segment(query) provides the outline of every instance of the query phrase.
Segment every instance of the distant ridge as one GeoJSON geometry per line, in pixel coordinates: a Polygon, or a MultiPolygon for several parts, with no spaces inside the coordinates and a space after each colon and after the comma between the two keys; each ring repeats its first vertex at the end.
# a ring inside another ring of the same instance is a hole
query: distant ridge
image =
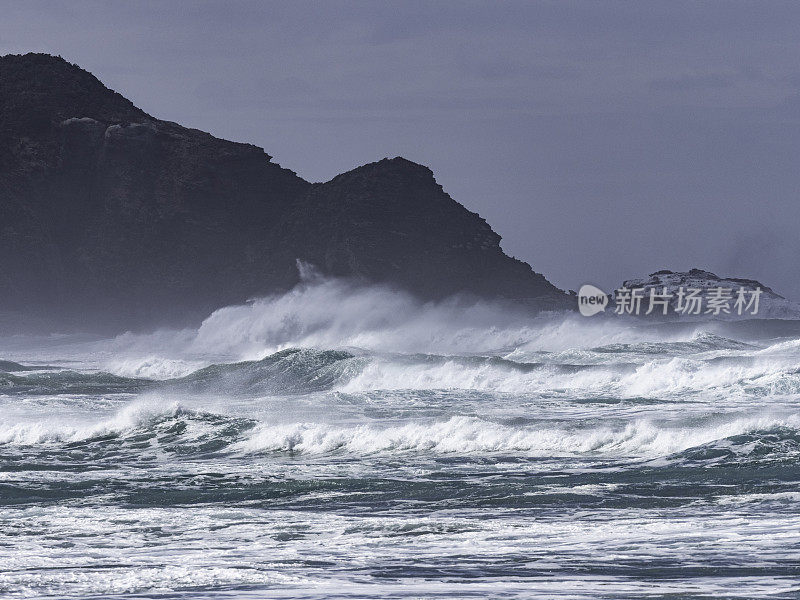
{"type": "Polygon", "coordinates": [[[391,284],[430,300],[458,293],[523,301],[546,307],[564,306],[566,296],[526,264],[502,253],[500,238],[482,218],[464,208],[443,191],[428,168],[399,157],[365,165],[320,184],[312,184],[278,165],[259,147],[217,139],[209,134],[151,117],[86,71],[61,58],[43,54],[0,56],[0,313],[71,323],[75,326],[138,327],[193,321],[221,306],[288,289],[298,282],[297,258],[314,265],[324,274],[391,284]]]}

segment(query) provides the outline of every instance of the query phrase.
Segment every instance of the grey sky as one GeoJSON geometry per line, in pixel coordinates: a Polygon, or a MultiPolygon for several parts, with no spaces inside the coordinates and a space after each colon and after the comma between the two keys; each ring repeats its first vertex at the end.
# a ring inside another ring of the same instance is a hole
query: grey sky
{"type": "Polygon", "coordinates": [[[42,51],[61,55],[87,69],[149,113],[231,139],[255,143],[305,178],[317,182],[381,157],[401,155],[432,167],[440,183],[455,199],[484,216],[503,237],[505,251],[529,262],[559,286],[575,289],[586,280],[610,288],[623,280],[663,268],[682,269],[698,266],[726,275],[754,277],[800,300],[800,3],[560,2],[368,2],[269,3],[193,2],[1,2],[0,53],[42,51]]]}

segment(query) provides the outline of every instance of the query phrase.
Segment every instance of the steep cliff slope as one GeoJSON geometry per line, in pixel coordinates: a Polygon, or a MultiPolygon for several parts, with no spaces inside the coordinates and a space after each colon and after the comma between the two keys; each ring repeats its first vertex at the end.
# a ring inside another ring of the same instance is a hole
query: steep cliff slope
{"type": "Polygon", "coordinates": [[[0,57],[0,313],[7,315],[41,315],[78,326],[109,323],[130,327],[196,320],[220,306],[287,289],[297,282],[297,258],[315,264],[322,273],[390,283],[432,299],[459,292],[561,303],[564,295],[526,265],[503,254],[498,237],[482,219],[446,195],[428,169],[400,158],[369,164],[315,186],[278,165],[259,147],[217,139],[206,133],[155,119],[78,67],[56,56],[30,54],[0,57]]]}

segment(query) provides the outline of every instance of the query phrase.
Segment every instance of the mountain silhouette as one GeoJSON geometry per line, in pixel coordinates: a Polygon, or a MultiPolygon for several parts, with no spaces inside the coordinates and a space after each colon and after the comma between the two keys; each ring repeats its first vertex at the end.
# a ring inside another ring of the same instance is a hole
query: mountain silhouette
{"type": "Polygon", "coordinates": [[[314,266],[321,274],[392,285],[433,301],[456,293],[525,302],[537,307],[563,306],[565,295],[528,265],[503,253],[499,235],[479,216],[452,199],[436,181],[430,169],[400,157],[364,165],[321,184],[312,184],[274,163],[260,147],[218,139],[207,133],[154,118],[105,86],[91,74],[61,58],[43,54],[0,56],[0,311],[7,325],[37,318],[78,327],[143,327],[194,322],[219,307],[290,289],[299,282],[298,260],[314,266]]]}

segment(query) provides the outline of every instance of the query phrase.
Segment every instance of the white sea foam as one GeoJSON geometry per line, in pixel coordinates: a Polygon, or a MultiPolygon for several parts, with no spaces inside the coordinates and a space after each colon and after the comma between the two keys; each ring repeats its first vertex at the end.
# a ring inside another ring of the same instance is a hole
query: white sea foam
{"type": "MultiPolygon", "coordinates": [[[[258,424],[241,438],[229,438],[230,450],[247,453],[258,452],[298,452],[308,454],[323,454],[337,452],[363,454],[409,452],[470,454],[509,452],[543,457],[581,455],[651,457],[663,456],[732,436],[782,427],[800,429],[800,413],[784,411],[780,414],[735,414],[702,419],[690,418],[679,421],[662,422],[651,418],[638,418],[624,423],[599,421],[591,426],[548,421],[512,425],[472,416],[452,416],[446,419],[413,420],[394,424],[374,424],[367,421],[350,424],[298,421],[276,421],[267,413],[258,424]]],[[[113,434],[122,437],[129,433],[152,431],[161,422],[167,431],[177,421],[183,422],[181,443],[191,443],[225,425],[235,415],[205,415],[187,410],[178,403],[153,397],[134,401],[115,413],[100,419],[92,419],[90,414],[69,421],[62,418],[11,421],[5,417],[0,426],[0,444],[27,445],[69,443],[113,434]]]]}
{"type": "Polygon", "coordinates": [[[358,285],[346,280],[311,278],[284,295],[258,299],[246,305],[225,307],[216,311],[204,321],[189,346],[194,353],[223,352],[249,358],[258,358],[284,348],[294,346],[324,348],[354,347],[383,352],[469,353],[502,352],[510,353],[509,358],[520,360],[540,352],[553,352],[618,343],[691,339],[695,330],[670,335],[644,327],[631,326],[631,322],[619,319],[587,319],[571,313],[545,313],[537,316],[504,303],[458,297],[436,302],[422,302],[405,293],[378,285],[358,285]]]}
{"type": "Polygon", "coordinates": [[[444,421],[421,423],[417,422],[385,427],[363,424],[346,426],[317,423],[262,424],[234,448],[246,452],[273,451],[319,454],[338,452],[365,454],[392,452],[454,453],[459,454],[510,452],[540,457],[587,455],[653,458],[667,455],[729,437],[755,431],[784,427],[799,428],[800,414],[792,414],[784,417],[762,416],[738,417],[701,425],[688,423],[664,425],[645,419],[638,419],[622,426],[602,425],[591,428],[554,427],[550,425],[507,426],[473,417],[453,417],[444,421]]]}
{"type": "MultiPolygon", "coordinates": [[[[576,364],[611,364],[649,344],[648,352],[659,354],[652,346],[664,345],[664,355],[670,355],[669,343],[697,341],[697,351],[715,352],[713,342],[706,343],[703,324],[664,329],[621,318],[586,318],[570,313],[546,313],[537,316],[502,303],[455,297],[439,302],[422,302],[405,293],[378,285],[359,285],[346,280],[310,278],[285,294],[258,299],[244,305],[224,307],[211,314],[196,330],[162,331],[145,334],[126,333],[109,340],[45,340],[36,358],[68,365],[76,357],[86,366],[125,376],[165,379],[185,375],[199,367],[214,363],[259,359],[286,348],[297,347],[322,349],[353,348],[379,353],[490,354],[521,362],[564,362],[576,364]],[[597,348],[607,348],[624,344],[628,350],[595,352],[597,348]]],[[[0,340],[0,350],[8,358],[33,357],[32,350],[19,351],[20,341],[0,340]]],[[[800,347],[788,343],[779,348],[763,350],[767,353],[800,354],[800,347]]]]}
{"type": "Polygon", "coordinates": [[[163,380],[185,376],[207,365],[208,361],[164,358],[155,354],[142,357],[124,357],[117,359],[111,359],[104,363],[104,370],[110,373],[126,377],[163,380]]]}
{"type": "Polygon", "coordinates": [[[218,311],[196,330],[120,336],[112,340],[47,340],[42,354],[23,344],[3,358],[66,366],[81,373],[0,377],[0,450],[14,467],[0,472],[3,491],[16,506],[0,515],[0,560],[9,567],[0,576],[0,594],[34,597],[187,596],[318,597],[506,595],[510,597],[636,597],[666,593],[715,597],[792,595],[791,551],[798,543],[796,455],[800,429],[800,343],[779,341],[766,347],[739,345],[711,325],[658,329],[639,322],[560,315],[526,316],[492,303],[457,300],[427,304],[378,286],[361,287],[338,281],[308,281],[288,294],[218,311]],[[288,346],[310,348],[257,363],[213,368],[180,382],[107,386],[97,370],[153,379],[177,378],[200,366],[261,358],[288,346]],[[319,350],[353,347],[356,357],[319,350]],[[745,575],[756,556],[759,574],[745,575]],[[663,570],[653,586],[654,568],[663,570]]]}
{"type": "Polygon", "coordinates": [[[590,368],[575,368],[546,364],[530,369],[516,368],[512,365],[492,362],[466,364],[456,359],[412,363],[378,358],[370,362],[355,376],[342,382],[336,389],[350,393],[374,390],[427,389],[458,389],[508,393],[544,395],[569,393],[580,396],[606,395],[621,398],[684,398],[694,393],[706,395],[723,393],[730,397],[758,397],[773,394],[800,393],[800,374],[793,359],[777,360],[757,359],[737,363],[713,362],[682,357],[649,359],[636,365],[599,364],[590,368]]]}
{"type": "Polygon", "coordinates": [[[135,400],[117,411],[98,419],[91,413],[55,414],[32,414],[14,418],[7,409],[0,420],[0,443],[22,445],[74,442],[110,434],[120,434],[133,429],[156,418],[176,414],[183,410],[177,402],[165,402],[161,399],[152,397],[135,400]]]}

